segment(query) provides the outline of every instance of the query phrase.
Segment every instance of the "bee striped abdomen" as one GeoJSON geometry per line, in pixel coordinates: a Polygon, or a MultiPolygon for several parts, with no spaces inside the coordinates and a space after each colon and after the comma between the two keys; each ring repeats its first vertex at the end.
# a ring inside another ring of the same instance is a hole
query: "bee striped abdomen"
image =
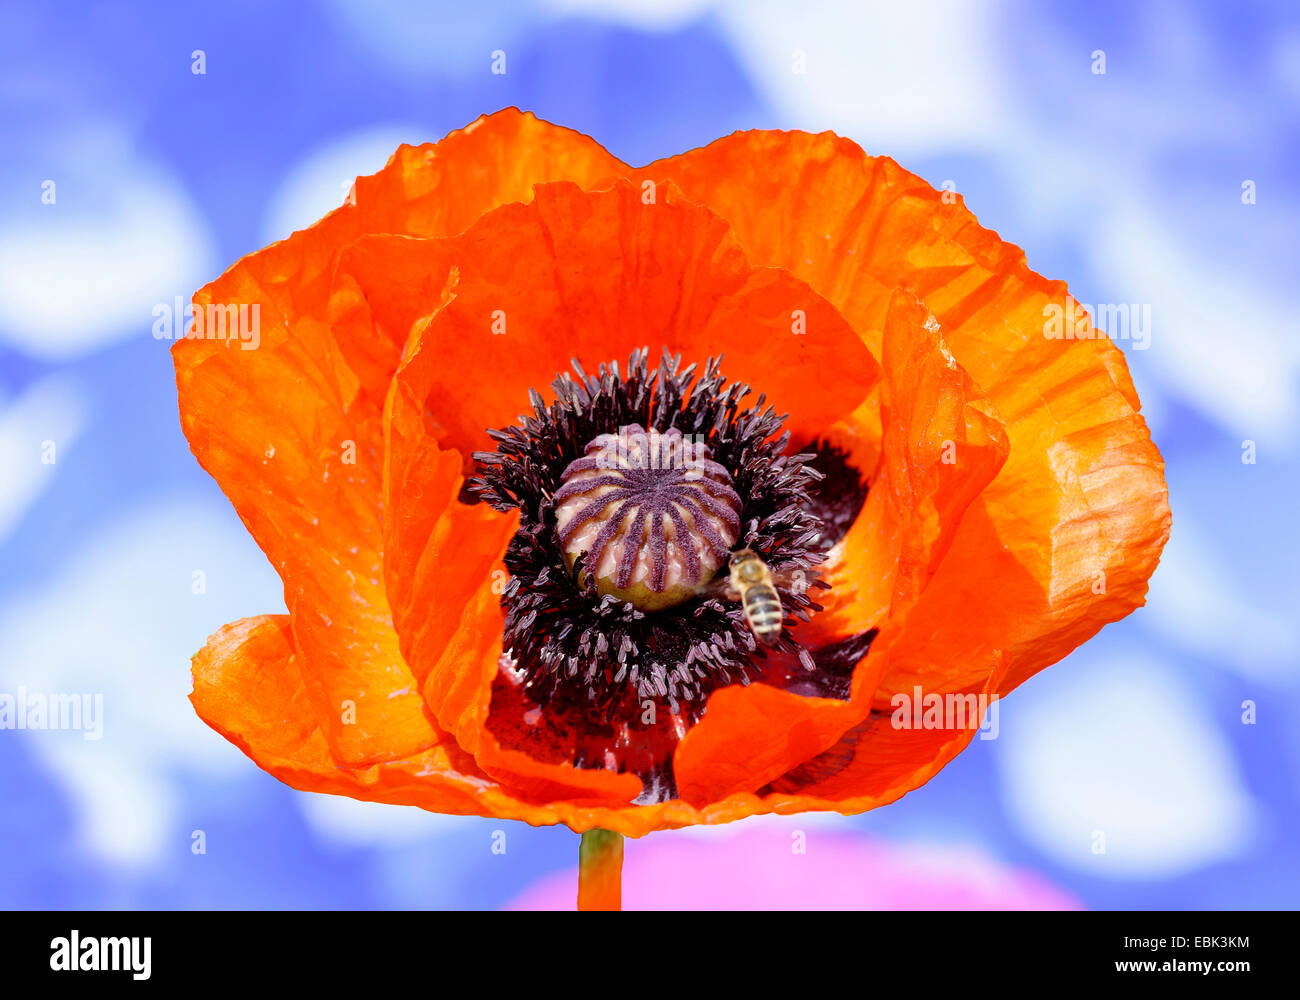
{"type": "Polygon", "coordinates": [[[774,642],[781,632],[783,615],[780,599],[774,587],[768,584],[761,584],[750,588],[746,591],[743,607],[747,622],[757,638],[768,643],[774,642]]]}
{"type": "Polygon", "coordinates": [[[781,634],[784,615],[780,598],[767,565],[752,549],[744,548],[732,553],[730,568],[730,589],[734,597],[739,598],[746,623],[757,639],[767,645],[775,645],[781,634]]]}

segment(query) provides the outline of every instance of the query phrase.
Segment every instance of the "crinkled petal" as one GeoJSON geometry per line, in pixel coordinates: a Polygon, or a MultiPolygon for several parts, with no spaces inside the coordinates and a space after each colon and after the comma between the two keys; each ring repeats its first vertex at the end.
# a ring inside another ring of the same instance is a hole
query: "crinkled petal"
{"type": "MultiPolygon", "coordinates": [[[[193,659],[194,688],[191,699],[200,717],[272,775],[300,789],[372,797],[363,793],[381,768],[375,765],[342,766],[335,758],[318,723],[296,659],[293,634],[287,616],[266,615],[233,622],[215,633],[193,659]]],[[[458,773],[446,750],[435,746],[410,756],[427,764],[427,781],[420,783],[421,806],[438,812],[473,813],[482,811],[476,801],[490,784],[477,775],[458,773]]]]}
{"type": "Polygon", "coordinates": [[[935,319],[907,293],[893,294],[884,321],[882,393],[884,439],[867,507],[847,539],[833,551],[826,574],[833,588],[817,598],[827,608],[796,634],[813,643],[882,626],[881,639],[855,668],[850,702],[804,696],[759,684],[725,688],[711,695],[706,715],[684,738],[674,758],[681,796],[696,803],[716,800],[734,791],[753,791],[831,746],[865,717],[889,659],[887,651],[901,622],[941,563],[968,508],[998,472],[1007,454],[1006,436],[970,378],[947,350],[935,319]]]}
{"type": "MultiPolygon", "coordinates": [[[[929,780],[969,744],[982,725],[983,711],[1005,681],[1005,658],[997,651],[981,689],[947,693],[948,697],[962,696],[972,709],[942,713],[936,725],[927,724],[924,712],[924,696],[940,694],[937,689],[921,688],[922,703],[901,702],[874,710],[827,752],[807,761],[773,783],[769,792],[797,796],[802,802],[834,803],[847,814],[885,805],[929,780]]],[[[909,699],[917,692],[908,691],[909,699]]]]}
{"type": "Polygon", "coordinates": [[[345,358],[358,375],[363,390],[381,403],[401,355],[413,315],[403,325],[390,323],[395,312],[425,296],[422,284],[428,274],[418,246],[407,246],[404,253],[369,253],[385,240],[367,241],[364,234],[387,234],[400,241],[401,236],[446,237],[464,232],[486,213],[504,204],[530,202],[536,184],[565,180],[590,189],[608,186],[628,168],[588,136],[538,119],[530,113],[508,107],[453,132],[437,143],[400,147],[380,173],[358,178],[351,198],[357,218],[357,246],[346,249],[339,260],[330,312],[345,358]]]}
{"type": "Polygon", "coordinates": [[[533,184],[562,177],[594,185],[612,178],[620,164],[588,137],[509,108],[424,147],[402,146],[378,175],[358,179],[347,203],[310,228],[243,259],[195,295],[195,309],[241,307],[259,324],[257,340],[211,339],[215,324],[206,323],[207,339],[185,339],[174,347],[182,425],[197,458],[221,486],[284,581],[300,664],[329,745],[341,762],[356,763],[399,757],[430,745],[437,737],[413,678],[399,654],[381,578],[381,407],[406,331],[386,344],[356,318],[366,312],[366,301],[335,301],[341,322],[330,325],[330,284],[342,251],[367,232],[441,237],[458,232],[496,205],[531,198],[533,184]]]}
{"type": "Polygon", "coordinates": [[[940,672],[954,691],[984,681],[992,649],[1007,650],[1007,690],[1141,604],[1170,527],[1162,460],[1150,439],[1121,352],[1107,339],[1062,340],[1045,337],[1046,308],[1067,306],[1065,287],[1029,271],[1022,251],[981,227],[959,199],[937,191],[887,158],[866,156],[853,142],[825,133],[747,132],[642,168],[633,176],[672,183],[728,220],[752,261],[789,268],[826,296],[878,352],[869,316],[880,286],[912,291],[939,320],[950,349],[1005,423],[1012,450],[1000,474],[978,501],[980,513],[965,519],[925,597],[926,627],[942,627],[940,640],[887,675],[882,696],[940,672]]]}
{"type": "Polygon", "coordinates": [[[892,294],[883,326],[884,379],[879,406],[884,439],[864,510],[844,540],[831,553],[824,568],[832,589],[820,600],[825,610],[812,621],[816,633],[847,634],[907,613],[922,596],[950,548],[970,505],[978,500],[1006,462],[1010,445],[1002,422],[979,386],[952,356],[936,318],[906,292],[892,294]]]}
{"type": "Polygon", "coordinates": [[[305,297],[323,295],[322,287],[300,288],[320,234],[310,231],[243,260],[195,296],[196,309],[211,303],[257,305],[261,331],[256,349],[211,339],[185,339],[173,346],[182,425],[197,459],[219,484],[283,580],[300,665],[327,740],[340,761],[355,764],[408,754],[431,745],[437,737],[414,680],[398,652],[381,576],[379,412],[348,411],[358,386],[323,324],[313,312],[299,313],[305,297]]]}
{"type": "Polygon", "coordinates": [[[648,203],[642,190],[622,181],[604,192],[587,192],[567,182],[538,186],[534,203],[507,206],[486,216],[461,237],[422,248],[395,239],[362,241],[354,249],[337,291],[336,311],[342,316],[348,302],[369,301],[374,322],[405,343],[415,332],[437,352],[426,404],[439,445],[468,453],[492,446],[485,430],[510,424],[527,405],[529,389],[542,389],[575,358],[592,371],[603,361],[623,362],[636,347],[666,348],[689,364],[722,354],[728,378],[760,386],[774,405],[791,413],[793,428],[812,433],[857,408],[878,378],[877,364],[831,305],[783,270],[750,267],[721,220],[663,186],[648,203]],[[384,292],[389,282],[411,266],[425,300],[384,292]]]}
{"type": "Polygon", "coordinates": [[[274,777],[299,790],[337,794],[368,801],[415,806],[435,812],[521,820],[537,826],[564,823],[577,832],[599,827],[637,837],[656,830],[729,822],[754,815],[822,810],[855,812],[895,799],[939,770],[969,739],[971,732],[940,734],[923,730],[895,733],[893,746],[885,740],[858,741],[872,756],[845,764],[827,759],[815,762],[817,773],[866,769],[874,775],[870,791],[840,802],[833,794],[812,796],[813,784],[789,779],[789,790],[773,789],[763,796],[741,792],[699,809],[680,800],[649,806],[609,806],[565,798],[538,801],[515,794],[482,771],[450,740],[408,756],[369,765],[339,765],[319,728],[295,658],[292,633],[286,616],[263,616],[237,621],[220,629],[194,658],[193,704],[202,719],[274,777]]]}

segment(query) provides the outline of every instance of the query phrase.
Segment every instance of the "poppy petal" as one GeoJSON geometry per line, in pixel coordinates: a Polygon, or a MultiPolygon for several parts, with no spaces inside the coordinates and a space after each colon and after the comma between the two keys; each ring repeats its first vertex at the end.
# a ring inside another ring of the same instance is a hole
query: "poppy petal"
{"type": "Polygon", "coordinates": [[[520,820],[536,825],[564,823],[579,832],[599,827],[638,837],[654,830],[706,823],[722,823],[761,813],[799,811],[807,801],[810,808],[833,808],[835,804],[796,795],[770,796],[766,801],[754,795],[738,795],[700,810],[678,800],[655,806],[612,808],[571,801],[535,802],[512,793],[476,768],[471,757],[459,753],[451,740],[403,758],[357,767],[339,766],[317,724],[293,649],[293,635],[286,615],[266,615],[234,622],[220,629],[194,657],[194,690],[191,698],[200,717],[275,778],[303,791],[339,794],[363,800],[415,806],[438,813],[486,816],[520,820]]]}
{"type": "Polygon", "coordinates": [[[922,595],[949,550],[970,505],[979,498],[1007,461],[1009,444],[1003,424],[980,388],[952,355],[935,317],[906,292],[893,292],[887,308],[882,347],[885,374],[880,397],[880,417],[883,429],[881,452],[864,509],[847,536],[828,556],[826,577],[832,588],[821,602],[825,609],[812,623],[814,633],[846,634],[882,624],[887,618],[905,614],[922,595]]]}
{"type": "Polygon", "coordinates": [[[338,794],[369,801],[416,806],[433,812],[520,820],[535,825],[565,824],[578,832],[600,827],[632,836],[693,825],[726,823],[758,814],[790,814],[811,810],[856,812],[892,801],[931,777],[968,742],[974,731],[898,730],[873,717],[855,736],[851,751],[812,760],[801,773],[779,780],[765,796],[740,792],[699,809],[679,799],[658,805],[611,807],[564,799],[537,801],[515,794],[484,773],[449,740],[409,756],[365,766],[339,766],[318,727],[294,652],[292,635],[287,616],[269,615],[237,621],[220,629],[194,657],[194,691],[191,697],[200,718],[274,777],[299,790],[338,794]]]}
{"type": "Polygon", "coordinates": [[[518,515],[499,513],[486,504],[466,505],[458,500],[464,485],[461,456],[453,450],[440,450],[428,425],[429,416],[422,402],[427,393],[429,364],[437,361],[436,351],[416,352],[393,381],[387,409],[384,486],[384,577],[401,648],[418,684],[422,684],[463,622],[465,611],[483,583],[495,573],[498,593],[506,573],[499,567],[504,547],[517,529],[518,515]]]}
{"type": "Polygon", "coordinates": [[[500,816],[540,823],[556,823],[554,813],[511,796],[474,767],[472,759],[458,753],[452,740],[403,758],[366,766],[339,766],[318,725],[300,671],[287,616],[268,615],[237,621],[219,630],[193,659],[194,689],[191,699],[200,717],[270,774],[300,790],[335,793],[368,800],[409,804],[442,813],[500,816]]]}
{"type": "Polygon", "coordinates": [[[568,799],[628,803],[642,791],[636,776],[536,761],[519,752],[503,748],[487,729],[492,684],[501,662],[503,625],[500,596],[506,573],[502,564],[504,549],[518,527],[518,513],[498,513],[485,504],[469,506],[457,501],[464,483],[459,452],[438,448],[426,403],[432,382],[444,363],[441,345],[422,328],[392,382],[388,400],[385,475],[385,574],[402,652],[439,723],[486,772],[532,800],[568,799]]]}
{"type": "Polygon", "coordinates": [[[414,682],[399,654],[380,575],[380,473],[375,442],[379,437],[380,413],[348,413],[358,386],[323,324],[305,300],[323,300],[324,285],[300,268],[315,265],[333,224],[328,222],[243,260],[195,295],[196,311],[236,304],[258,310],[260,332],[255,350],[221,339],[184,339],[173,346],[183,429],[200,464],[214,477],[280,575],[303,670],[327,739],[341,762],[355,763],[405,755],[433,744],[437,737],[414,682]]]}
{"type": "Polygon", "coordinates": [[[1107,339],[1060,340],[1045,335],[1047,309],[1071,307],[1063,283],[1048,281],[1027,268],[1023,252],[980,226],[958,197],[938,191],[885,157],[869,157],[854,143],[827,133],[747,132],[642,168],[633,177],[669,181],[728,220],[753,262],[787,267],[831,300],[878,352],[867,316],[878,287],[909,289],[937,316],[953,355],[982,388],[1006,425],[1012,451],[1001,473],[979,500],[980,516],[966,518],[943,566],[928,589],[935,603],[926,622],[942,627],[948,641],[916,656],[913,669],[886,680],[890,689],[905,689],[920,671],[944,671],[954,690],[983,682],[991,648],[1008,650],[1008,690],[1143,602],[1147,584],[1168,534],[1169,513],[1162,461],[1148,433],[1121,352],[1107,339]]]}
{"type": "Polygon", "coordinates": [[[407,339],[414,323],[428,321],[422,337],[436,342],[438,357],[427,402],[440,444],[468,454],[491,446],[486,429],[511,424],[527,402],[529,389],[542,389],[575,358],[591,368],[608,360],[621,361],[642,345],[682,354],[686,364],[723,354],[728,378],[755,385],[807,430],[814,431],[854,410],[878,378],[877,364],[834,308],[783,270],[750,268],[722,221],[665,187],[648,203],[642,191],[622,181],[606,191],[586,192],[568,183],[539,185],[532,204],[506,206],[487,215],[462,236],[418,251],[417,265],[398,260],[410,253],[412,240],[363,241],[357,245],[336,301],[336,316],[365,298],[390,337],[407,339]],[[382,287],[409,266],[423,273],[424,302],[384,294],[382,287]]]}
{"type": "MultiPolygon", "coordinates": [[[[620,165],[591,139],[512,108],[484,118],[434,144],[401,147],[377,175],[359,178],[347,202],[310,228],[244,258],[194,296],[196,313],[225,319],[227,307],[258,309],[259,343],[217,338],[210,318],[203,339],[185,339],[174,346],[182,425],[197,458],[221,486],[283,579],[299,652],[328,740],[341,761],[358,762],[403,755],[434,742],[434,732],[411,675],[399,656],[380,579],[380,408],[401,347],[379,350],[368,326],[328,323],[331,279],[341,251],[363,234],[378,232],[440,236],[460,231],[493,206],[530,197],[533,183],[562,176],[598,184],[620,165]],[[231,412],[257,414],[257,420],[231,420],[231,412]]],[[[346,318],[362,311],[365,303],[337,303],[334,309],[346,318]]]]}
{"type": "MultiPolygon", "coordinates": [[[[884,318],[882,404],[884,431],[881,456],[865,511],[837,551],[839,561],[829,568],[830,593],[818,599],[827,609],[815,617],[807,633],[825,637],[824,618],[843,635],[858,632],[904,614],[914,604],[946,552],[968,507],[999,471],[1007,455],[1006,437],[970,378],[947,351],[935,319],[909,295],[897,291],[891,298],[884,318]]],[[[865,716],[888,659],[875,647],[855,668],[850,702],[801,696],[762,684],[724,688],[711,696],[705,717],[685,736],[673,760],[682,797],[697,803],[717,800],[732,792],[756,789],[830,747],[865,716]]],[[[881,634],[887,647],[891,634],[881,634]]]]}
{"type": "Polygon", "coordinates": [[[875,709],[829,751],[800,765],[771,785],[772,793],[797,795],[801,801],[833,802],[847,814],[885,805],[929,780],[969,744],[983,721],[979,706],[988,704],[1005,680],[1006,659],[998,652],[982,689],[961,694],[974,709],[957,725],[956,713],[941,719],[942,725],[929,726],[913,716],[910,702],[906,712],[888,707],[875,709]]]}
{"type": "Polygon", "coordinates": [[[532,201],[534,185],[566,179],[589,189],[607,186],[628,169],[589,136],[537,119],[532,113],[508,107],[453,132],[437,143],[400,147],[378,174],[358,178],[346,210],[354,212],[356,245],[340,249],[329,315],[344,356],[361,381],[362,390],[381,403],[404,346],[410,325],[420,314],[410,314],[411,303],[426,301],[424,283],[432,270],[421,258],[421,246],[403,236],[446,237],[461,233],[492,209],[511,203],[532,201]],[[373,252],[387,243],[398,243],[402,252],[373,252]],[[404,322],[392,322],[398,314],[406,316],[404,322]]]}

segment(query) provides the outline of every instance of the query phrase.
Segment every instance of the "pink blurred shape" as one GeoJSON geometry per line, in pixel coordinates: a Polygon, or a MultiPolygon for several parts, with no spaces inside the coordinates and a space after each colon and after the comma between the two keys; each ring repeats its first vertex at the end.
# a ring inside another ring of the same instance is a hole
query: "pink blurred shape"
{"type": "MultiPolygon", "coordinates": [[[[1084,908],[1078,900],[1033,871],[1004,866],[976,848],[896,844],[865,835],[832,833],[813,825],[801,832],[806,853],[798,853],[800,827],[747,830],[728,837],[702,837],[668,831],[626,844],[623,898],[624,909],[841,910],[1067,910],[1084,908]]],[[[578,872],[575,867],[540,880],[506,906],[518,910],[574,910],[578,872]]]]}

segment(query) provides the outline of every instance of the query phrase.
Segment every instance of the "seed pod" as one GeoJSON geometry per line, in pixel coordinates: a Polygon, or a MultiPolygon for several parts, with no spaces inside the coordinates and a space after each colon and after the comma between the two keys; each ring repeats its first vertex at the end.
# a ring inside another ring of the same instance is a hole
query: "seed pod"
{"type": "Polygon", "coordinates": [[[688,438],[675,428],[662,432],[632,424],[598,436],[586,446],[585,455],[564,469],[561,488],[556,492],[556,530],[571,570],[586,553],[579,571],[592,574],[598,590],[629,602],[644,612],[665,609],[689,599],[723,567],[739,533],[741,503],[726,469],[714,461],[706,444],[688,438]]]}

